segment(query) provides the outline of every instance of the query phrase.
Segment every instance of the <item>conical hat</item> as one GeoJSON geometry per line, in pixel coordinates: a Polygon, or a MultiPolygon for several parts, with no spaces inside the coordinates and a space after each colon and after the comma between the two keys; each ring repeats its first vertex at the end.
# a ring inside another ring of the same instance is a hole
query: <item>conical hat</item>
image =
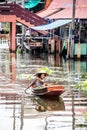
{"type": "Polygon", "coordinates": [[[44,74],[48,75],[46,71],[42,70],[41,70],[37,72],[36,75],[40,74],[44,74]]]}

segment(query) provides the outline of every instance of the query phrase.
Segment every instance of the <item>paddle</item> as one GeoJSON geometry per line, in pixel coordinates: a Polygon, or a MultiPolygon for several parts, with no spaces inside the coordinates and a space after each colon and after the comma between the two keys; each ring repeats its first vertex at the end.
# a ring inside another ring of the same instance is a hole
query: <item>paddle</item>
{"type": "Polygon", "coordinates": [[[27,95],[28,94],[27,91],[29,88],[33,88],[33,85],[36,80],[35,78],[24,91],[27,95]]]}

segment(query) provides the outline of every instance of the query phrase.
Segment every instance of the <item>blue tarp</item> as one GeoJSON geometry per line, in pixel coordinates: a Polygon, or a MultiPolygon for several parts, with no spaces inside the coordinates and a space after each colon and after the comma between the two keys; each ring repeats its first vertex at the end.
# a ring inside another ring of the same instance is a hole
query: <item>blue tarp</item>
{"type": "Polygon", "coordinates": [[[29,9],[34,7],[38,5],[39,4],[41,0],[28,0],[28,2],[25,2],[25,8],[29,9]]]}
{"type": "Polygon", "coordinates": [[[49,30],[60,27],[67,24],[71,22],[73,20],[57,20],[53,22],[45,25],[38,26],[32,27],[32,29],[37,30],[49,30]]]}

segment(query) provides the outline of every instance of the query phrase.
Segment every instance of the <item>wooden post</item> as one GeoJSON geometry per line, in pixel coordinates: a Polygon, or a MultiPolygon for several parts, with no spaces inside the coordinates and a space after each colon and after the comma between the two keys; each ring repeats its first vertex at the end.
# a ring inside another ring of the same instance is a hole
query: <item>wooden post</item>
{"type": "Polygon", "coordinates": [[[77,48],[78,46],[77,57],[79,59],[80,59],[81,53],[81,46],[79,42],[77,48]]]}
{"type": "Polygon", "coordinates": [[[16,71],[15,58],[16,57],[15,53],[11,53],[10,56],[10,70],[12,74],[11,75],[12,83],[15,83],[16,79],[16,71]]]}
{"type": "Polygon", "coordinates": [[[16,36],[16,22],[12,22],[11,24],[10,22],[10,51],[14,53],[16,52],[16,38],[15,40],[16,36]]]}
{"type": "Polygon", "coordinates": [[[73,0],[72,3],[72,27],[71,36],[71,40],[70,53],[70,58],[73,58],[74,56],[74,39],[75,27],[75,8],[76,0],[73,0]]]}
{"type": "Polygon", "coordinates": [[[51,39],[51,52],[53,55],[54,51],[54,41],[55,43],[54,39],[51,39]]]}

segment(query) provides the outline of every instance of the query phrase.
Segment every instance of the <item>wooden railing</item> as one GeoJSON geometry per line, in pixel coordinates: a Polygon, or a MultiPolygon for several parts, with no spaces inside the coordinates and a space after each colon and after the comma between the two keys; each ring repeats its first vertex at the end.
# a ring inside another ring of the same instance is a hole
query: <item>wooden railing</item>
{"type": "Polygon", "coordinates": [[[42,18],[31,12],[21,7],[15,3],[10,3],[12,4],[0,4],[0,15],[17,15],[15,16],[21,18],[21,20],[25,20],[26,22],[30,22],[30,24],[34,24],[35,26],[40,25],[46,24],[46,21],[42,18]]]}

